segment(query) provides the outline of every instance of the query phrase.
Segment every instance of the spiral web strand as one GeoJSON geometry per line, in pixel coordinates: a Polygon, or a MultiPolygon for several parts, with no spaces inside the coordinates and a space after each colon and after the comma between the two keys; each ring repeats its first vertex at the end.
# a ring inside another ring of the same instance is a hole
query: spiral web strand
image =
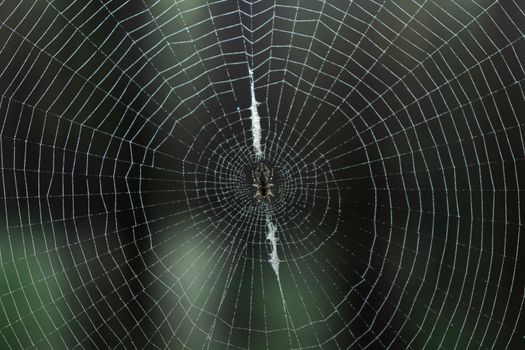
{"type": "Polygon", "coordinates": [[[525,5],[519,0],[398,0],[327,1],[307,0],[130,1],[0,0],[0,268],[0,349],[158,349],[524,349],[525,251],[523,240],[523,190],[525,175],[525,5]],[[263,161],[274,171],[272,200],[254,201],[253,165],[263,161]]]}

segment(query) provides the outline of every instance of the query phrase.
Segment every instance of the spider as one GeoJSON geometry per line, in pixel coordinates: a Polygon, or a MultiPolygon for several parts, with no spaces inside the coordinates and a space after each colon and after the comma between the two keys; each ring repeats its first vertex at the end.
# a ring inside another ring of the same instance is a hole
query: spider
{"type": "Polygon", "coordinates": [[[257,199],[258,204],[262,198],[266,198],[268,201],[275,196],[272,191],[273,183],[273,168],[271,171],[264,163],[260,162],[256,166],[254,170],[252,170],[253,186],[256,187],[256,192],[253,198],[257,199]]]}

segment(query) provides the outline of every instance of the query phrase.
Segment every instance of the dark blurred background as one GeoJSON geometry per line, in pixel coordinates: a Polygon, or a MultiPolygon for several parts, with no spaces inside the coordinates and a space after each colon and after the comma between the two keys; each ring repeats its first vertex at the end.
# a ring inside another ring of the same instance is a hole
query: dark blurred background
{"type": "Polygon", "coordinates": [[[519,1],[196,1],[4,1],[0,3],[0,212],[0,349],[138,348],[207,349],[522,349],[525,345],[523,310],[525,279],[523,224],[525,73],[525,6],[519,1]],[[255,93],[261,122],[264,160],[274,171],[276,199],[254,203],[251,171],[257,160],[253,146],[249,68],[254,72],[255,93]],[[267,239],[269,219],[276,227],[279,274],[268,261],[273,247],[267,239]]]}

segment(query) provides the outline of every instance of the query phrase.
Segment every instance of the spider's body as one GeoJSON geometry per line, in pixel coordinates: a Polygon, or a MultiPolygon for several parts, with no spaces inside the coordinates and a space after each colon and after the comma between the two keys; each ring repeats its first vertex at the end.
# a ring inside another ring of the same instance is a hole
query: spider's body
{"type": "Polygon", "coordinates": [[[253,198],[257,199],[257,202],[264,198],[268,199],[268,201],[275,196],[272,191],[273,183],[273,168],[271,171],[263,162],[257,164],[254,170],[252,170],[253,186],[256,187],[256,192],[253,198]]]}

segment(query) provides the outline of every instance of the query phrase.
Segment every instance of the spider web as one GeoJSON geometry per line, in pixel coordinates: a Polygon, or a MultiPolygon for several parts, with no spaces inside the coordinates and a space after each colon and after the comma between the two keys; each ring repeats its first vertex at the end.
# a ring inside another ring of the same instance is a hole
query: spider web
{"type": "Polygon", "coordinates": [[[518,0],[492,1],[369,1],[264,0],[256,1],[48,1],[0,1],[0,148],[2,229],[0,235],[0,349],[48,348],[300,349],[522,349],[525,345],[523,311],[525,280],[523,225],[525,74],[525,6],[518,0]],[[274,170],[274,199],[255,202],[251,170],[261,160],[274,170]]]}

